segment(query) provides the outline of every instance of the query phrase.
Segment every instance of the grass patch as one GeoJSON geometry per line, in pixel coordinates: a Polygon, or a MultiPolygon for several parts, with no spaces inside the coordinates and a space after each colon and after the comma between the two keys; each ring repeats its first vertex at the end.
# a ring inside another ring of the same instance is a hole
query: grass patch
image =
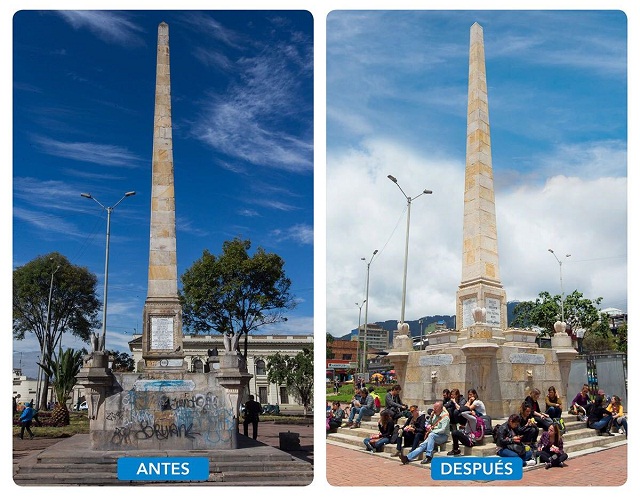
{"type": "MultiPolygon", "coordinates": [[[[58,438],[69,437],[78,434],[89,434],[89,422],[87,410],[78,412],[74,411],[70,411],[70,425],[61,427],[43,426],[38,426],[37,423],[32,424],[31,429],[36,437],[47,438],[58,438]]],[[[21,429],[19,425],[17,426],[14,425],[13,434],[15,436],[19,435],[21,429]]]]}

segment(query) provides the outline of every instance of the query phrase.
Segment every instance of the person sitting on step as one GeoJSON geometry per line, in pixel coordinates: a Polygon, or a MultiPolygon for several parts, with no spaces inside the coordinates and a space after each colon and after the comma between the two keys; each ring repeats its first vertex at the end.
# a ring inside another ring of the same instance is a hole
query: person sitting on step
{"type": "Polygon", "coordinates": [[[538,427],[543,429],[545,432],[553,422],[547,413],[542,412],[538,400],[541,393],[539,389],[533,388],[530,392],[529,396],[525,397],[525,402],[527,402],[531,405],[532,409],[532,416],[535,420],[538,427]]]}
{"type": "Polygon", "coordinates": [[[361,403],[354,399],[354,404],[349,415],[348,422],[348,428],[359,428],[363,417],[366,416],[373,416],[375,413],[375,404],[374,399],[368,392],[367,388],[365,387],[360,389],[363,400],[361,403]],[[353,421],[355,416],[355,422],[353,421]]]}
{"type": "Polygon", "coordinates": [[[407,405],[402,403],[400,396],[401,387],[398,383],[389,390],[385,396],[385,409],[390,410],[392,415],[392,419],[395,421],[400,418],[403,412],[408,409],[407,405]]]}
{"type": "Polygon", "coordinates": [[[606,410],[612,413],[613,423],[612,425],[618,428],[619,433],[627,434],[627,419],[624,412],[620,397],[616,395],[611,396],[611,401],[606,410]]]}
{"type": "Polygon", "coordinates": [[[588,384],[583,384],[581,391],[576,395],[572,401],[570,406],[569,413],[577,416],[578,420],[583,421],[587,421],[588,408],[591,403],[589,396],[589,388],[588,384]]]}
{"type": "Polygon", "coordinates": [[[612,414],[604,406],[604,399],[601,395],[597,395],[588,415],[587,426],[589,428],[598,430],[598,435],[600,436],[605,435],[610,436],[614,435],[609,431],[612,423],[612,414]]]}
{"type": "Polygon", "coordinates": [[[539,429],[532,415],[532,410],[531,405],[524,401],[521,405],[519,413],[519,424],[515,431],[516,434],[521,436],[521,442],[525,444],[531,444],[535,446],[539,433],[539,429]]]}
{"type": "Polygon", "coordinates": [[[562,407],[561,400],[554,386],[550,386],[548,389],[548,393],[545,398],[546,409],[545,409],[550,418],[560,418],[562,413],[562,407]]]}
{"type": "Polygon", "coordinates": [[[378,426],[379,432],[368,437],[363,440],[366,449],[372,453],[381,451],[390,440],[394,430],[394,425],[390,411],[384,410],[380,412],[378,426]]]}
{"type": "Polygon", "coordinates": [[[425,436],[423,442],[406,456],[402,455],[399,456],[404,465],[415,459],[424,452],[425,457],[420,464],[429,464],[433,457],[435,446],[443,444],[447,441],[450,433],[449,418],[448,412],[444,410],[442,401],[438,401],[433,404],[433,409],[427,421],[425,436]]]}
{"type": "Polygon", "coordinates": [[[469,389],[467,395],[467,402],[465,405],[469,411],[461,412],[460,415],[466,422],[466,431],[470,432],[475,430],[477,426],[477,419],[486,413],[486,409],[484,403],[479,398],[476,389],[469,389]]]}
{"type": "Polygon", "coordinates": [[[548,469],[551,467],[562,467],[564,462],[569,456],[563,451],[563,441],[560,429],[558,424],[554,422],[547,431],[542,433],[537,449],[540,462],[545,462],[546,464],[545,468],[548,469]]]}
{"type": "Polygon", "coordinates": [[[425,433],[426,415],[420,413],[417,405],[411,405],[409,409],[411,413],[411,418],[407,418],[404,425],[400,429],[400,433],[397,439],[396,446],[396,452],[391,456],[396,457],[402,453],[402,448],[411,445],[411,451],[415,450],[422,441],[423,441],[425,433]]]}
{"type": "Polygon", "coordinates": [[[484,436],[484,424],[481,420],[481,426],[476,421],[476,427],[472,432],[469,425],[465,425],[464,429],[454,429],[451,433],[453,444],[453,449],[446,454],[449,456],[454,456],[462,454],[459,447],[461,442],[463,446],[471,448],[479,442],[480,442],[484,436]]]}
{"type": "Polygon", "coordinates": [[[499,427],[497,433],[497,455],[501,457],[520,457],[522,461],[522,466],[533,465],[537,464],[533,458],[533,454],[532,450],[526,450],[525,446],[521,441],[522,437],[514,432],[519,424],[520,418],[518,414],[511,414],[506,422],[499,427]]]}

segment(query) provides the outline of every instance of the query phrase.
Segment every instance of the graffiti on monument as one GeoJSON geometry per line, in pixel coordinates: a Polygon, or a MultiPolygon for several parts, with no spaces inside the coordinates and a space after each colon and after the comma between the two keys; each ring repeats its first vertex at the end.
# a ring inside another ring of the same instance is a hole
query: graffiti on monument
{"type": "Polygon", "coordinates": [[[235,423],[231,407],[225,407],[216,394],[211,392],[199,393],[190,390],[195,390],[195,384],[188,380],[138,380],[130,390],[122,392],[118,410],[105,412],[105,419],[112,425],[113,431],[111,443],[117,446],[136,446],[138,442],[153,439],[158,440],[181,439],[201,439],[205,446],[213,446],[217,444],[231,441],[235,423]]]}

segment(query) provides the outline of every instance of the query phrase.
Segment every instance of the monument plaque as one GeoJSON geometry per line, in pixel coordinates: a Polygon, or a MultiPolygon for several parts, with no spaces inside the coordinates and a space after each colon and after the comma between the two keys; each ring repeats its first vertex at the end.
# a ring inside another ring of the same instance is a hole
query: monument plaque
{"type": "Polygon", "coordinates": [[[473,316],[473,311],[475,307],[476,309],[477,304],[477,300],[474,296],[474,298],[470,298],[463,300],[463,324],[462,328],[464,329],[467,328],[475,323],[473,316]]]}
{"type": "Polygon", "coordinates": [[[174,350],[174,322],[173,317],[151,317],[151,350],[174,350]]]}
{"type": "Polygon", "coordinates": [[[500,299],[490,298],[485,298],[486,308],[486,323],[493,326],[500,327],[501,323],[500,304],[501,306],[500,299]]]}

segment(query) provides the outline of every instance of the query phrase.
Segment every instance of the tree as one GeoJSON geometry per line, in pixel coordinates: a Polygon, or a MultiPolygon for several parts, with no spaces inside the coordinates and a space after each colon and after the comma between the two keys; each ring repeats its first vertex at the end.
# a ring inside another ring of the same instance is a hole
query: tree
{"type": "Polygon", "coordinates": [[[304,414],[306,415],[313,399],[314,372],[313,365],[313,347],[305,348],[294,357],[277,353],[271,356],[267,357],[267,378],[268,382],[280,385],[284,384],[294,395],[304,407],[304,414]]]}
{"type": "MultiPolygon", "coordinates": [[[[561,295],[552,296],[549,292],[543,291],[535,301],[528,301],[517,304],[514,310],[514,318],[511,324],[512,327],[525,327],[538,326],[543,330],[540,336],[554,336],[554,323],[562,318],[561,295]]],[[[568,327],[574,330],[582,327],[587,330],[600,320],[600,311],[595,307],[603,301],[601,297],[594,300],[584,298],[582,293],[575,291],[566,296],[564,302],[564,317],[568,327]]]]}
{"type": "Polygon", "coordinates": [[[107,351],[108,355],[113,358],[112,371],[117,372],[134,372],[134,360],[129,354],[125,352],[113,351],[107,351]]]}
{"type": "Polygon", "coordinates": [[[44,362],[38,363],[42,368],[48,377],[52,378],[52,382],[59,404],[54,410],[52,414],[52,420],[55,426],[66,426],[70,424],[69,413],[66,402],[72,392],[76,382],[76,377],[82,366],[83,350],[76,351],[70,348],[63,351],[60,346],[58,354],[53,356],[49,355],[45,357],[44,362]]]}
{"type": "Polygon", "coordinates": [[[245,335],[244,354],[246,359],[247,349],[247,335],[265,325],[286,321],[285,311],[294,308],[295,303],[289,291],[291,284],[284,271],[284,260],[276,254],[267,252],[259,247],[253,256],[249,256],[250,241],[237,239],[223,243],[222,254],[218,258],[205,249],[201,258],[182,274],[182,289],[180,296],[183,306],[183,323],[187,328],[196,332],[218,331],[224,335],[224,343],[226,351],[237,351],[240,336],[245,335]]]}
{"type": "Polygon", "coordinates": [[[327,331],[326,336],[326,359],[332,359],[334,358],[334,354],[330,345],[334,342],[335,338],[329,333],[327,331]]]}
{"type": "MultiPolygon", "coordinates": [[[[28,332],[35,334],[39,344],[43,359],[51,356],[63,333],[68,332],[84,341],[88,341],[92,330],[100,325],[98,314],[101,304],[96,295],[97,277],[86,268],[73,265],[60,253],[54,252],[36,258],[28,263],[15,269],[13,273],[13,335],[16,340],[23,340],[28,332]],[[50,310],[50,318],[47,312],[49,308],[49,297],[51,297],[50,310]]],[[[41,408],[46,407],[48,386],[45,382],[40,401],[35,403],[41,408]]]]}

